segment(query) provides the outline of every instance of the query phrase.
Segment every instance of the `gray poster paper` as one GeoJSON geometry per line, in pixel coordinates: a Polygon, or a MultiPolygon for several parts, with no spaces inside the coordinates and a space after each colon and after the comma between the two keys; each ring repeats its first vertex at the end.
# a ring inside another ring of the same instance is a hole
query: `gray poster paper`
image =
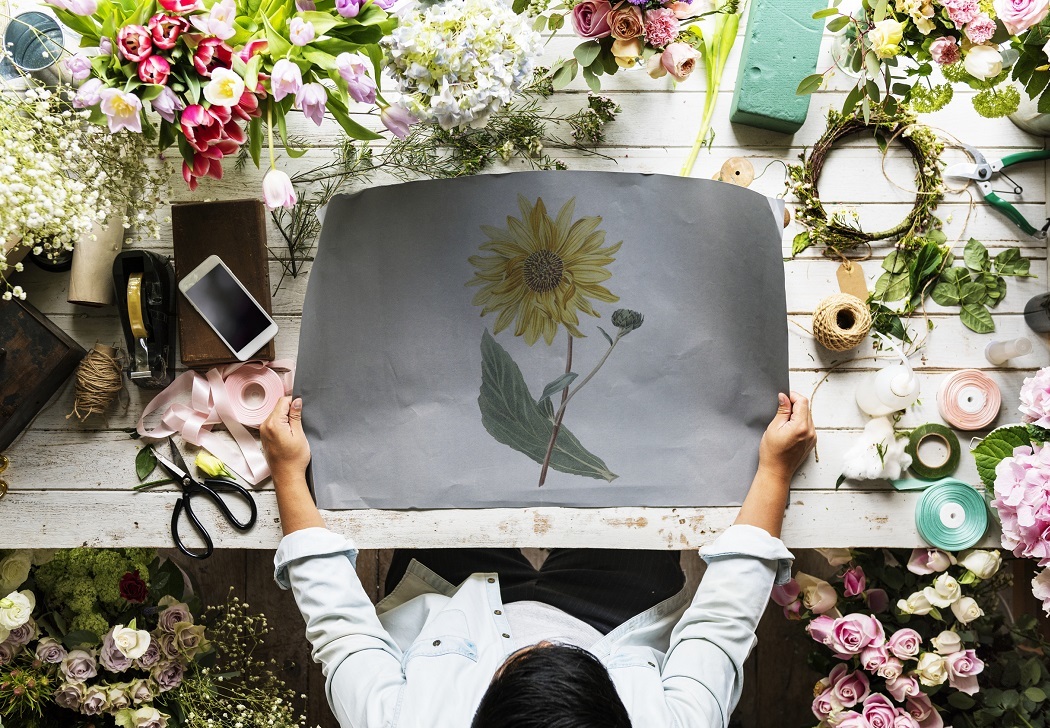
{"type": "Polygon", "coordinates": [[[534,172],[399,184],[335,198],[328,208],[304,307],[296,379],[313,456],[311,477],[317,502],[321,508],[466,508],[542,506],[719,506],[740,504],[754,474],[760,437],[776,410],[776,393],[788,389],[787,331],[779,213],[762,194],[720,182],[634,173],[534,172]]]}

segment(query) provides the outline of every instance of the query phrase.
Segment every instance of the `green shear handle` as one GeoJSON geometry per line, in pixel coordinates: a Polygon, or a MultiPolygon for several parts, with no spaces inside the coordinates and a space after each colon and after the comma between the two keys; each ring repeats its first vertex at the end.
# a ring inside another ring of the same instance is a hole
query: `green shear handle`
{"type": "MultiPolygon", "coordinates": [[[[1028,235],[1035,236],[1045,235],[1045,230],[1038,229],[1032,225],[1014,205],[1000,197],[996,192],[989,190],[984,194],[984,199],[1004,215],[1028,235]]],[[[1039,150],[1030,152],[1022,152],[1002,157],[1002,169],[1026,162],[1050,159],[1050,150],[1039,150]]]]}

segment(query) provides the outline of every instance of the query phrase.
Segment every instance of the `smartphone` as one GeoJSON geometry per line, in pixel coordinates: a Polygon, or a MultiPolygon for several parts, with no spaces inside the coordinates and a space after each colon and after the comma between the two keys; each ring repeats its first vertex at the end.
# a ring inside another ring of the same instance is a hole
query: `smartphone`
{"type": "Polygon", "coordinates": [[[212,254],[179,282],[179,289],[193,307],[206,321],[239,361],[246,361],[277,334],[278,326],[219,257],[212,254]]]}

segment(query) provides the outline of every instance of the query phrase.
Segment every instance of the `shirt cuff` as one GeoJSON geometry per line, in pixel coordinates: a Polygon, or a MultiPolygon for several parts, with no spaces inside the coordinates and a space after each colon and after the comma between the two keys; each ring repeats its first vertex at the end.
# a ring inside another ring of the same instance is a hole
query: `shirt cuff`
{"type": "Polygon", "coordinates": [[[314,557],[345,553],[352,561],[359,551],[352,541],[325,528],[312,527],[299,530],[285,536],[281,541],[274,557],[274,577],[280,589],[290,589],[290,583],[287,572],[289,567],[295,563],[314,557]]]}
{"type": "Polygon", "coordinates": [[[782,585],[790,581],[793,556],[780,539],[772,536],[762,528],[743,524],[738,524],[732,526],[713,542],[700,550],[700,555],[706,563],[726,558],[747,557],[777,562],[776,585],[782,585]]]}

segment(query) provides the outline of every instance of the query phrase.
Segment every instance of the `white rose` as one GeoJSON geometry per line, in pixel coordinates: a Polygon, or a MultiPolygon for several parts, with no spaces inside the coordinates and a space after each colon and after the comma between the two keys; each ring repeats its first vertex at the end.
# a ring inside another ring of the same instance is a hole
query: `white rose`
{"type": "Polygon", "coordinates": [[[965,55],[963,61],[965,70],[976,78],[983,80],[996,76],[1002,71],[1003,58],[998,50],[991,46],[979,45],[971,48],[965,55]]]}
{"type": "Polygon", "coordinates": [[[924,588],[923,593],[927,601],[932,605],[938,607],[946,607],[950,606],[959,600],[961,596],[961,588],[958,582],[951,576],[947,574],[941,574],[934,581],[932,586],[924,588]]]}
{"type": "Polygon", "coordinates": [[[925,596],[923,592],[915,592],[906,599],[899,600],[897,604],[898,610],[905,614],[924,615],[928,614],[931,610],[932,606],[925,596]]]}
{"type": "Polygon", "coordinates": [[[963,597],[951,605],[951,609],[956,618],[965,625],[984,615],[983,610],[979,607],[974,599],[970,597],[963,597]]]}
{"type": "Polygon", "coordinates": [[[136,630],[118,625],[113,629],[113,640],[119,651],[126,657],[130,659],[137,659],[143,655],[147,650],[149,646],[151,638],[149,632],[142,630],[136,630]]]}
{"type": "Polygon", "coordinates": [[[7,597],[0,599],[0,627],[9,630],[14,630],[26,623],[30,618],[35,605],[35,597],[32,592],[26,590],[19,592],[12,592],[7,597]]]}
{"type": "Polygon", "coordinates": [[[998,551],[978,550],[973,550],[964,553],[959,561],[959,564],[970,571],[978,578],[983,580],[988,579],[995,575],[1001,567],[1001,557],[998,551]]]}
{"type": "Polygon", "coordinates": [[[0,594],[6,594],[16,590],[25,582],[28,577],[32,564],[31,552],[26,550],[19,550],[11,553],[0,561],[0,594]]]}
{"type": "Polygon", "coordinates": [[[1050,40],[1048,40],[1044,45],[1042,49],[1043,53],[1047,55],[1049,59],[1050,57],[1050,40]]]}
{"type": "Polygon", "coordinates": [[[849,563],[852,559],[852,554],[850,549],[844,548],[823,548],[821,549],[814,549],[819,553],[827,560],[829,565],[834,567],[849,563]]]}
{"type": "Polygon", "coordinates": [[[946,630],[941,632],[938,636],[932,638],[931,642],[937,653],[943,655],[948,655],[962,650],[962,640],[956,632],[946,630]]]}
{"type": "Polygon", "coordinates": [[[920,655],[915,672],[922,684],[928,686],[934,686],[942,684],[946,681],[948,677],[947,667],[943,657],[934,653],[927,652],[920,655]]]}

